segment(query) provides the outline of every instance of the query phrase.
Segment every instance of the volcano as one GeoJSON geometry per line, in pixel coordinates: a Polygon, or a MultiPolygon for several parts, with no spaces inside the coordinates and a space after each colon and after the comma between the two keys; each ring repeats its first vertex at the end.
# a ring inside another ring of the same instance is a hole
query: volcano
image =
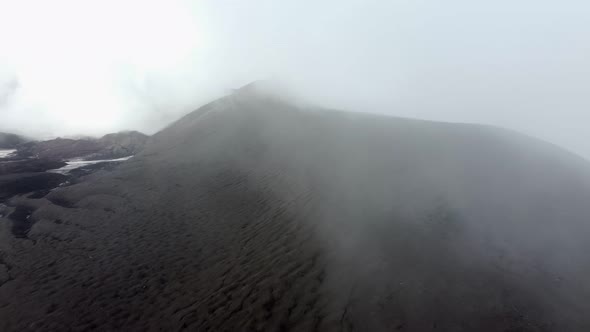
{"type": "Polygon", "coordinates": [[[151,137],[142,152],[113,169],[93,173],[74,185],[59,188],[42,198],[15,197],[11,201],[21,212],[0,222],[0,330],[7,331],[125,330],[268,331],[590,331],[590,242],[590,162],[546,142],[503,129],[479,125],[443,123],[333,110],[300,103],[256,83],[199,108],[151,137]],[[12,236],[10,229],[25,223],[29,230],[26,238],[12,236]]]}

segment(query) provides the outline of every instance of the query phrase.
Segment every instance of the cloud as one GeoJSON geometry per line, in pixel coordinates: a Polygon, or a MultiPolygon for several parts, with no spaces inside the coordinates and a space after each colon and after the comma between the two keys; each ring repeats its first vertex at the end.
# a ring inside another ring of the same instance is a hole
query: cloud
{"type": "Polygon", "coordinates": [[[300,1],[164,1],[88,1],[58,0],[50,2],[25,0],[20,2],[2,1],[0,7],[0,64],[0,77],[17,77],[19,87],[9,106],[0,107],[3,128],[31,130],[35,128],[53,134],[100,133],[122,129],[136,129],[153,132],[187,112],[231,89],[259,79],[281,78],[311,100],[326,106],[435,120],[484,123],[507,127],[548,140],[590,157],[590,141],[585,124],[589,122],[590,50],[587,46],[589,5],[581,1],[556,2],[527,0],[518,2],[503,0],[486,3],[458,0],[444,1],[300,1]]]}

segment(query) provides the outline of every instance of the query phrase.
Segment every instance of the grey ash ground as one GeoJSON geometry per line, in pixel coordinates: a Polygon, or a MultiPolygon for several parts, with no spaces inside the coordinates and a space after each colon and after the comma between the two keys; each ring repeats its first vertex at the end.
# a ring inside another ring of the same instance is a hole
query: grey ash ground
{"type": "Polygon", "coordinates": [[[141,153],[117,166],[85,175],[75,184],[52,191],[43,197],[13,196],[12,201],[23,207],[14,217],[33,221],[26,238],[15,238],[9,222],[0,222],[0,331],[181,331],[590,331],[590,262],[589,258],[590,182],[589,163],[548,144],[504,130],[482,126],[445,124],[297,106],[249,87],[214,102],[190,114],[154,136],[141,153]]]}
{"type": "Polygon", "coordinates": [[[100,170],[111,170],[122,161],[127,160],[142,149],[148,137],[140,133],[131,131],[107,135],[99,139],[57,139],[46,141],[28,141],[16,135],[0,133],[0,146],[8,148],[0,151],[0,203],[4,212],[1,216],[7,216],[13,223],[13,235],[19,238],[27,238],[27,234],[33,223],[29,213],[22,213],[31,209],[25,205],[20,205],[18,196],[34,199],[43,198],[56,188],[74,184],[85,176],[100,170]],[[102,160],[96,160],[100,157],[112,159],[102,160]],[[73,157],[75,161],[68,160],[73,157]]]}

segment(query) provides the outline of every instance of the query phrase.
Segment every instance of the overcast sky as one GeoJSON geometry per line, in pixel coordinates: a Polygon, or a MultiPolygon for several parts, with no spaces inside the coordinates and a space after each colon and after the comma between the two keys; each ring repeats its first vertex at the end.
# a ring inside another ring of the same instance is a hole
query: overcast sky
{"type": "Polygon", "coordinates": [[[250,81],[261,79],[280,79],[293,85],[299,93],[325,106],[444,121],[486,123],[510,128],[550,141],[590,158],[590,5],[585,1],[506,0],[484,1],[462,0],[383,0],[265,1],[97,0],[0,0],[0,130],[45,136],[83,134],[95,135],[125,129],[137,129],[151,133],[196,107],[250,81]]]}

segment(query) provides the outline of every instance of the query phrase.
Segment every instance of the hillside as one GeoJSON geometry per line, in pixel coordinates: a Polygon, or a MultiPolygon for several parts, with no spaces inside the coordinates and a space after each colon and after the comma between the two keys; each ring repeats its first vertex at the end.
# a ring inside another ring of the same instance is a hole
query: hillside
{"type": "Polygon", "coordinates": [[[106,135],[98,139],[90,138],[75,139],[63,138],[58,138],[50,140],[29,142],[19,146],[17,152],[20,157],[29,157],[33,156],[40,159],[50,159],[57,160],[77,158],[84,158],[88,160],[113,159],[133,155],[142,150],[148,139],[147,135],[134,131],[126,131],[106,135]]]}
{"type": "Polygon", "coordinates": [[[15,134],[7,133],[0,132],[0,149],[15,149],[18,145],[26,142],[27,140],[24,138],[15,134]]]}
{"type": "Polygon", "coordinates": [[[95,172],[77,185],[56,189],[43,199],[14,198],[11,203],[22,207],[10,222],[0,222],[0,331],[72,330],[327,331],[582,331],[590,330],[590,262],[588,258],[590,227],[590,163],[549,144],[513,132],[486,126],[440,123],[324,109],[292,103],[250,86],[198,109],[152,137],[142,152],[112,171],[95,172]],[[11,236],[10,225],[24,225],[18,220],[27,220],[28,234],[23,238],[11,236]]]}

